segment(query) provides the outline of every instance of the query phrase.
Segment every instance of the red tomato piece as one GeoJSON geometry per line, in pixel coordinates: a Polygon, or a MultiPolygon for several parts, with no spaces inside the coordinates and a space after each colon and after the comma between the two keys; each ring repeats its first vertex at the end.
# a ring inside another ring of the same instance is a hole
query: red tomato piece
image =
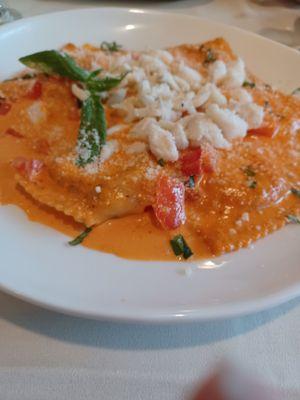
{"type": "Polygon", "coordinates": [[[18,138],[23,138],[24,136],[20,133],[12,128],[8,128],[5,132],[5,134],[18,138]]]}
{"type": "Polygon", "coordinates": [[[185,222],[186,218],[184,205],[185,189],[184,184],[177,179],[164,175],[162,175],[158,180],[156,188],[156,201],[153,207],[157,220],[159,221],[163,228],[167,230],[174,229],[178,227],[185,222]]]}
{"type": "Polygon", "coordinates": [[[11,104],[7,103],[7,102],[0,99],[0,115],[5,115],[9,112],[11,108],[11,104]]]}
{"type": "Polygon", "coordinates": [[[199,148],[187,150],[181,157],[180,159],[181,163],[181,171],[184,175],[189,176],[195,176],[200,175],[201,171],[201,154],[202,152],[200,146],[199,148]]]}
{"type": "Polygon", "coordinates": [[[27,97],[33,100],[38,100],[42,95],[42,84],[41,82],[37,80],[33,85],[31,88],[27,93],[27,97]]]}
{"type": "Polygon", "coordinates": [[[253,129],[249,129],[247,133],[248,135],[252,135],[261,136],[272,138],[277,132],[279,128],[278,125],[272,124],[274,125],[264,125],[258,128],[253,129]]]}
{"type": "Polygon", "coordinates": [[[200,163],[202,171],[206,173],[212,173],[216,170],[217,158],[217,153],[213,146],[207,143],[201,147],[201,163],[200,163]]]}
{"type": "Polygon", "coordinates": [[[40,173],[44,165],[42,161],[34,159],[33,160],[29,160],[23,157],[17,157],[12,163],[13,167],[21,174],[27,176],[30,181],[34,180],[40,173]]]}

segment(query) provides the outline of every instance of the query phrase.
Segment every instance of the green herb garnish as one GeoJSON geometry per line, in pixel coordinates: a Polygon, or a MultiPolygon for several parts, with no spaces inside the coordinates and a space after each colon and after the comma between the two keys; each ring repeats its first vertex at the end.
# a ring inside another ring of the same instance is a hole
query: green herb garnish
{"type": "Polygon", "coordinates": [[[193,255],[193,253],[189,246],[187,244],[184,238],[180,233],[179,235],[177,235],[172,239],[170,241],[171,246],[175,255],[177,256],[181,256],[182,255],[184,259],[187,259],[193,255]]]}
{"type": "Polygon", "coordinates": [[[300,224],[300,218],[298,216],[289,214],[289,215],[286,216],[286,219],[289,223],[300,224]]]}
{"type": "Polygon", "coordinates": [[[162,158],[158,160],[157,163],[161,166],[163,166],[161,167],[165,166],[165,162],[162,158]]]}
{"type": "Polygon", "coordinates": [[[206,52],[206,57],[204,62],[207,64],[208,63],[210,63],[216,61],[217,59],[214,53],[211,49],[207,49],[206,52]]]}
{"type": "Polygon", "coordinates": [[[257,174],[256,173],[253,169],[251,165],[249,165],[247,166],[243,169],[243,171],[248,177],[253,177],[257,174]]]}
{"type": "Polygon", "coordinates": [[[255,189],[257,186],[257,182],[258,181],[254,180],[249,179],[247,182],[247,186],[252,189],[255,189]]]}
{"type": "Polygon", "coordinates": [[[101,149],[106,142],[106,127],[105,114],[100,97],[101,92],[107,91],[117,86],[124,78],[126,74],[116,77],[109,77],[99,78],[99,73],[103,70],[101,69],[91,72],[84,69],[77,65],[75,61],[68,54],[54,50],[48,50],[33,54],[20,58],[20,62],[31,68],[50,75],[58,75],[76,81],[80,82],[84,89],[88,91],[91,95],[82,103],[81,120],[78,136],[77,146],[78,156],[76,164],[82,167],[95,160],[100,155],[101,149]]]}
{"type": "Polygon", "coordinates": [[[103,41],[101,44],[100,48],[105,51],[114,52],[115,52],[119,51],[122,47],[123,46],[119,44],[114,41],[112,42],[103,41]]]}
{"type": "Polygon", "coordinates": [[[190,188],[194,188],[195,186],[195,180],[194,176],[190,176],[188,181],[186,182],[186,186],[190,188]]]}
{"type": "Polygon", "coordinates": [[[74,80],[78,81],[85,82],[89,75],[89,72],[83,69],[76,64],[72,57],[65,53],[54,50],[47,50],[26,56],[19,59],[20,62],[33,69],[52,75],[54,74],[74,80]]]}
{"type": "Polygon", "coordinates": [[[91,162],[95,161],[100,152],[102,147],[106,140],[106,123],[104,110],[98,96],[92,94],[82,103],[81,114],[81,120],[78,137],[77,150],[78,157],[76,161],[76,164],[81,167],[91,162]]]}
{"type": "Polygon", "coordinates": [[[300,189],[292,188],[291,191],[291,193],[300,198],[300,189]]]}
{"type": "Polygon", "coordinates": [[[112,89],[119,85],[124,78],[128,73],[127,71],[126,73],[125,73],[118,77],[106,77],[102,79],[100,79],[91,74],[88,79],[87,78],[86,84],[89,90],[93,92],[98,93],[111,90],[112,89]]]}
{"type": "Polygon", "coordinates": [[[254,88],[256,85],[254,82],[244,81],[242,86],[245,87],[247,87],[254,88]]]}
{"type": "Polygon", "coordinates": [[[92,227],[89,227],[84,230],[86,231],[84,231],[74,239],[73,240],[68,242],[69,245],[74,246],[78,245],[78,244],[82,243],[82,242],[88,235],[92,230],[92,227]]]}

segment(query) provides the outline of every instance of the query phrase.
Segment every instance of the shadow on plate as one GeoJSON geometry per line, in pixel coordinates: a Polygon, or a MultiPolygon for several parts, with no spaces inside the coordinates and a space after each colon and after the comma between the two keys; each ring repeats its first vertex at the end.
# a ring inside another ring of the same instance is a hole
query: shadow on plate
{"type": "Polygon", "coordinates": [[[296,299],[277,307],[261,312],[252,315],[225,320],[176,324],[145,324],[123,323],[98,321],[69,316],[46,310],[14,298],[0,292],[0,318],[4,319],[15,325],[39,334],[62,341],[94,347],[101,347],[122,350],[142,350],[167,349],[199,346],[224,340],[241,335],[254,330],[286,314],[300,304],[300,298],[296,299]]]}

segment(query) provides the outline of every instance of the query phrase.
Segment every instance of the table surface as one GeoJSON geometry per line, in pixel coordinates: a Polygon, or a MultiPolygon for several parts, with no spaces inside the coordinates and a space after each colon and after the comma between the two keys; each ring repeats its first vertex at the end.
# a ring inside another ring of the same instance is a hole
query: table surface
{"type": "MultiPolygon", "coordinates": [[[[101,322],[66,316],[44,310],[0,293],[0,396],[2,400],[81,399],[144,399],[158,399],[171,400],[187,398],[191,388],[211,371],[223,360],[233,360],[256,372],[270,384],[283,392],[282,399],[295,400],[300,398],[300,299],[296,299],[279,307],[249,316],[223,321],[177,325],[163,325],[149,326],[101,322]]],[[[7,0],[8,5],[26,16],[73,8],[96,6],[128,6],[136,8],[153,8],[161,10],[204,16],[239,26],[293,46],[300,46],[300,8],[288,1],[198,0],[169,1],[163,2],[126,1],[42,0],[7,0]]]]}

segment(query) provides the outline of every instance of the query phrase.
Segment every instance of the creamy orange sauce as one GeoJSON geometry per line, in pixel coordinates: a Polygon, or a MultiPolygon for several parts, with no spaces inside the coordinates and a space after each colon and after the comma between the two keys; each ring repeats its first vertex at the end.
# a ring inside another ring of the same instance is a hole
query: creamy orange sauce
{"type": "MultiPolygon", "coordinates": [[[[115,157],[114,163],[106,164],[103,176],[84,176],[73,165],[53,164],[53,158],[67,154],[75,147],[80,117],[80,112],[70,91],[70,82],[42,77],[43,91],[41,106],[45,116],[35,125],[28,119],[27,110],[38,102],[23,95],[30,82],[0,84],[0,88],[7,97],[13,108],[5,115],[0,115],[0,201],[1,205],[14,204],[23,209],[31,220],[51,227],[73,238],[85,229],[83,222],[87,225],[110,218],[95,227],[82,244],[87,247],[132,259],[152,260],[174,260],[175,256],[170,246],[170,239],[180,232],[194,252],[194,258],[216,255],[241,248],[283,226],[289,213],[298,215],[300,211],[300,200],[289,192],[292,187],[299,187],[300,173],[299,157],[300,141],[295,127],[300,119],[299,102],[292,98],[264,88],[263,84],[251,94],[261,106],[267,101],[266,119],[277,117],[280,130],[274,138],[250,137],[234,144],[230,152],[220,151],[217,172],[204,175],[194,191],[187,190],[186,199],[187,223],[176,230],[166,232],[157,223],[151,210],[144,212],[144,208],[152,204],[155,190],[155,181],[130,180],[135,175],[139,178],[154,158],[147,153],[139,159],[138,165],[132,164],[126,173],[119,176],[119,172],[128,160],[128,155],[121,151],[115,157]],[[45,161],[48,169],[39,178],[37,185],[17,175],[11,163],[18,156],[45,161]],[[255,169],[257,185],[254,189],[249,188],[243,169],[250,165],[255,169]],[[12,128],[23,136],[17,138],[6,133],[8,128],[12,128]],[[101,197],[96,196],[94,188],[100,183],[102,188],[101,197]],[[135,210],[135,215],[126,215],[126,208],[135,210]],[[73,204],[65,206],[70,199],[75,199],[73,204]],[[118,197],[125,199],[118,204],[118,197]],[[135,209],[129,201],[135,201],[135,209]],[[103,216],[107,207],[108,214],[103,216]]],[[[180,177],[179,166],[168,163],[164,168],[164,172],[180,177]]],[[[107,111],[108,126],[112,126],[122,122],[116,115],[107,111]]],[[[131,143],[125,132],[113,135],[124,143],[131,143]]],[[[188,48],[187,57],[194,55],[197,63],[197,52],[188,48]]]]}
{"type": "MultiPolygon", "coordinates": [[[[94,228],[90,235],[84,240],[83,245],[89,248],[96,250],[115,254],[121,257],[132,259],[150,260],[151,259],[174,260],[174,255],[170,247],[169,241],[175,234],[179,232],[183,234],[195,253],[204,256],[208,254],[205,246],[197,235],[193,234],[191,230],[187,227],[181,228],[178,232],[174,231],[170,232],[162,230],[158,225],[151,211],[136,215],[132,215],[117,219],[110,220],[94,228]]],[[[30,220],[34,222],[46,225],[67,235],[71,238],[75,237],[85,229],[84,225],[75,222],[73,218],[65,215],[36,201],[16,184],[15,177],[15,171],[11,165],[11,161],[20,155],[30,158],[34,156],[34,152],[27,147],[22,139],[16,139],[0,133],[0,204],[5,205],[12,204],[17,206],[24,210],[30,220]]]]}

